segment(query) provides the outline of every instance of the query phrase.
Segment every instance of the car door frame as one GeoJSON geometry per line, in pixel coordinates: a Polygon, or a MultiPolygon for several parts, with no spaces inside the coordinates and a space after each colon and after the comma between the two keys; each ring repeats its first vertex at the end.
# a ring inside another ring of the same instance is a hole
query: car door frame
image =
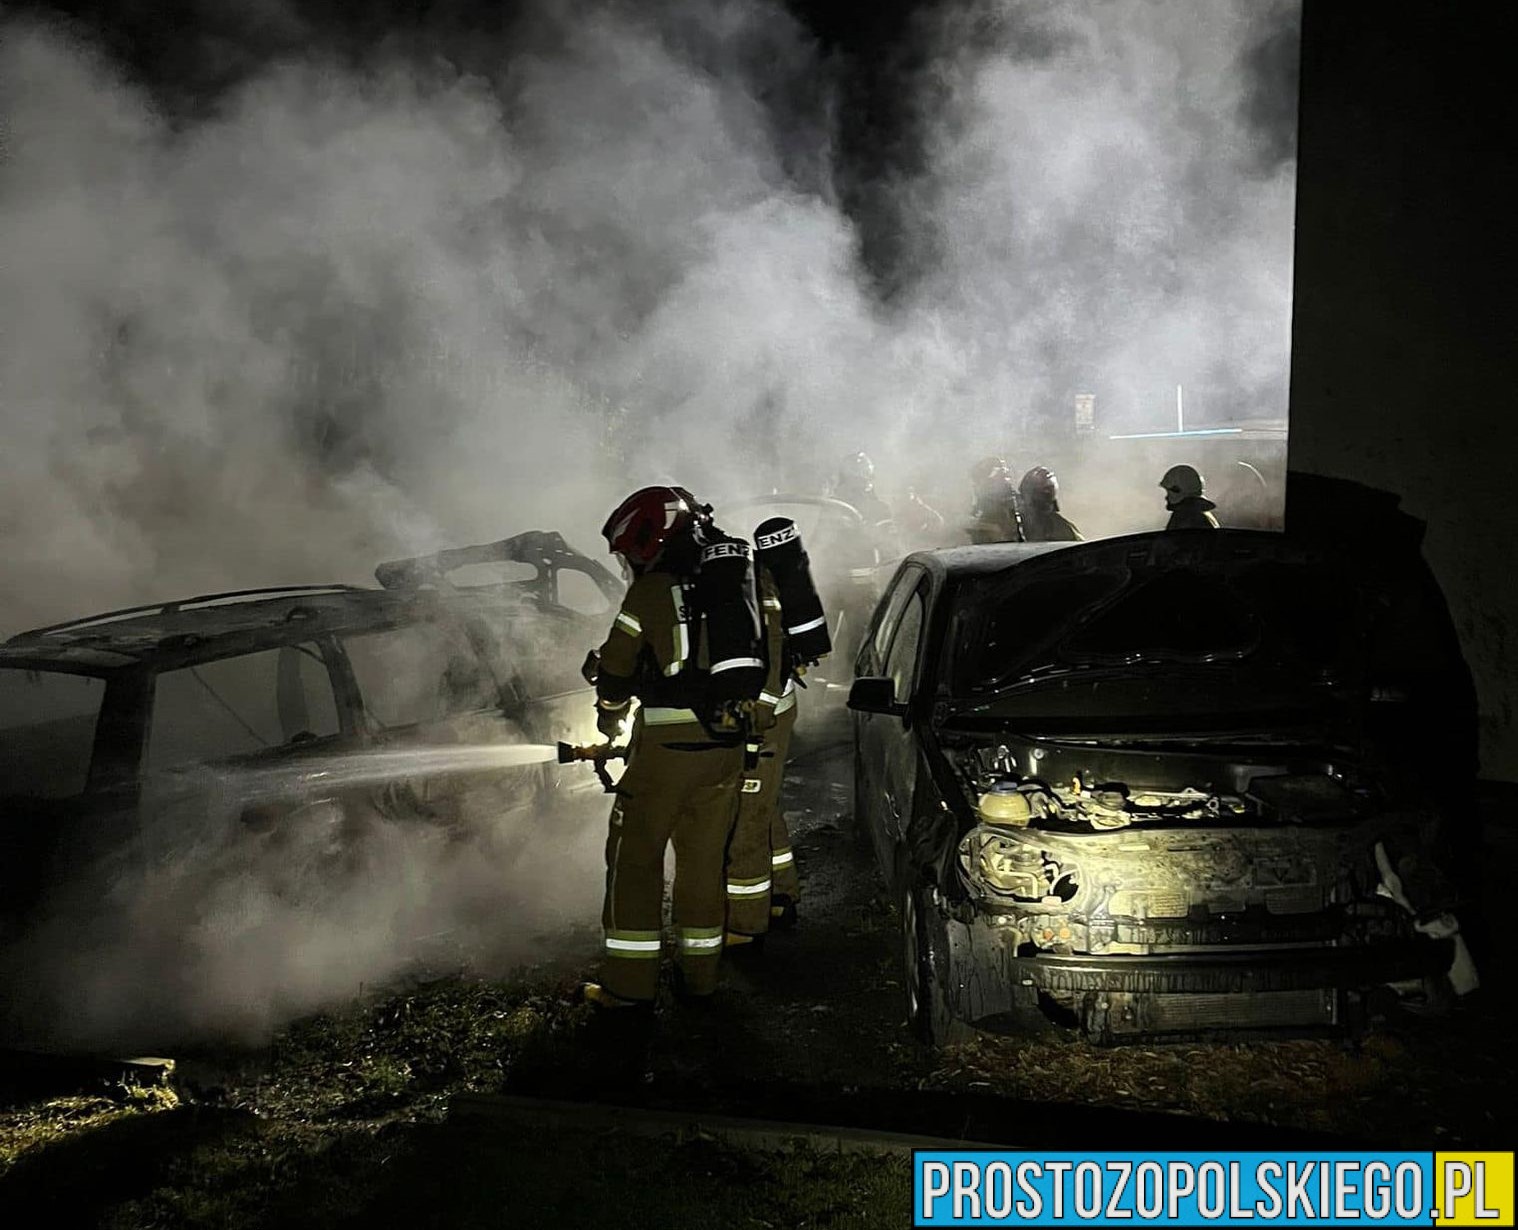
{"type": "Polygon", "coordinates": [[[913,598],[921,598],[923,608],[906,701],[909,707],[906,715],[856,713],[856,789],[866,792],[864,812],[869,818],[867,829],[879,863],[888,880],[894,873],[897,849],[909,820],[915,786],[917,756],[912,706],[932,618],[933,576],[928,568],[910,561],[904,562],[884,596],[856,664],[861,674],[882,675],[896,645],[903,617],[913,598]],[[894,605],[898,594],[904,595],[898,607],[894,605]]]}

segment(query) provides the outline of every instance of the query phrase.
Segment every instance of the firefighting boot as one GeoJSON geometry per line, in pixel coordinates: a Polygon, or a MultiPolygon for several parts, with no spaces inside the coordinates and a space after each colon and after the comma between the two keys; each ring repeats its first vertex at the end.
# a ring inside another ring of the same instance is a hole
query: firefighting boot
{"type": "Polygon", "coordinates": [[[619,995],[607,989],[604,985],[594,982],[585,982],[581,988],[582,1001],[602,1010],[650,1009],[654,1006],[651,1001],[630,998],[619,995]]]}
{"type": "Polygon", "coordinates": [[[725,936],[724,951],[726,958],[744,964],[758,960],[763,955],[765,939],[764,935],[751,935],[729,932],[725,936]]]}
{"type": "Polygon", "coordinates": [[[793,898],[777,894],[771,897],[769,928],[773,931],[793,930],[798,924],[798,915],[796,902],[793,898]]]}

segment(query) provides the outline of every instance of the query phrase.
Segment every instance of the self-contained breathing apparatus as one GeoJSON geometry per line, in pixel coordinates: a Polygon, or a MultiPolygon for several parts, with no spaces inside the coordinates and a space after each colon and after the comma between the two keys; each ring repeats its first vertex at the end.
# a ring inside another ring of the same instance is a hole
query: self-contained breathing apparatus
{"type": "Polygon", "coordinates": [[[645,705],[691,709],[712,741],[731,745],[746,740],[751,710],[764,684],[767,666],[753,553],[748,543],[725,533],[713,523],[711,506],[700,503],[684,488],[674,488],[695,516],[689,532],[666,544],[658,565],[678,578],[682,595],[678,610],[682,642],[686,647],[678,670],[672,675],[661,674],[651,662],[646,664],[634,690],[645,705]]]}
{"type": "MultiPolygon", "coordinates": [[[[616,702],[637,697],[645,708],[688,711],[711,741],[728,746],[742,744],[754,751],[757,743],[756,713],[771,667],[765,624],[760,615],[758,568],[750,544],[723,531],[712,520],[712,509],[681,487],[658,487],[637,491],[615,510],[602,531],[612,549],[640,576],[654,570],[669,577],[674,627],[662,622],[658,637],[673,636],[674,654],[667,659],[646,642],[629,677],[606,680],[596,651],[588,655],[581,674],[601,692],[600,707],[614,713],[616,702]]],[[[829,650],[826,622],[794,524],[778,519],[763,526],[772,569],[783,581],[792,644],[786,665],[795,674],[829,650]]],[[[606,763],[626,753],[615,745],[619,731],[600,723],[608,742],[584,747],[560,746],[560,763],[590,762],[607,786],[606,763]]],[[[640,627],[638,617],[624,611],[617,622],[640,627]]]]}
{"type": "Polygon", "coordinates": [[[782,673],[799,675],[830,652],[832,647],[825,611],[810,569],[810,562],[795,521],[782,517],[773,517],[760,524],[755,531],[755,546],[759,561],[773,578],[781,605],[781,617],[785,635],[783,652],[786,659],[782,673]]]}
{"type": "Polygon", "coordinates": [[[707,657],[704,706],[696,708],[698,715],[711,714],[714,735],[720,730],[742,739],[746,729],[744,706],[751,706],[761,692],[766,674],[766,657],[753,555],[748,543],[723,533],[707,520],[698,521],[696,535],[702,542],[700,563],[693,588],[697,615],[697,643],[705,630],[707,657]]]}

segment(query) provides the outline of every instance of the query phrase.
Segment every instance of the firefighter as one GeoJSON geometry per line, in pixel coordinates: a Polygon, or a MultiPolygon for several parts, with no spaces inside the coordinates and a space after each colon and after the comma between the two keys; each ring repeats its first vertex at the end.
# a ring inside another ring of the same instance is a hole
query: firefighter
{"type": "Polygon", "coordinates": [[[1058,494],[1059,490],[1057,477],[1046,467],[1038,466],[1026,472],[1019,484],[1019,499],[1022,522],[1026,540],[1032,542],[1076,542],[1084,540],[1078,528],[1059,512],[1058,494]]]}
{"type": "Polygon", "coordinates": [[[767,676],[754,709],[754,726],[734,834],[729,846],[727,875],[728,945],[741,953],[759,952],[767,930],[794,927],[800,886],[788,829],[779,804],[786,759],[796,718],[799,674],[833,651],[825,612],[797,526],[790,518],[774,517],[758,525],[754,535],[766,641],[767,676]]]}
{"type": "Polygon", "coordinates": [[[794,926],[800,884],[779,798],[792,731],[797,717],[796,673],[787,659],[780,597],[772,574],[761,565],[759,579],[770,671],[755,708],[751,740],[739,799],[737,819],[728,847],[726,881],[727,905],[727,946],[753,956],[761,950],[764,935],[772,927],[794,926]]]}
{"type": "Polygon", "coordinates": [[[914,549],[941,544],[944,539],[946,524],[944,516],[921,498],[915,488],[909,488],[900,512],[895,518],[896,525],[904,541],[914,549]]]}
{"type": "Polygon", "coordinates": [[[1013,485],[1007,464],[1001,457],[988,456],[977,462],[969,471],[973,487],[973,502],[968,530],[970,542],[976,544],[1025,541],[1019,510],[1017,490],[1013,485]]]}
{"type": "Polygon", "coordinates": [[[894,558],[896,551],[895,535],[896,529],[891,508],[876,492],[874,482],[875,467],[868,455],[861,451],[844,459],[834,479],[830,493],[835,498],[849,504],[859,512],[865,524],[869,539],[880,559],[894,558]]]}
{"type": "Polygon", "coordinates": [[[626,771],[617,785],[606,849],[607,878],[603,914],[605,945],[599,981],[584,986],[586,1000],[605,1008],[651,1006],[655,998],[661,962],[665,849],[672,841],[677,859],[672,908],[679,939],[677,986],[686,995],[707,996],[715,989],[724,932],[723,862],[743,772],[744,742],[721,737],[703,711],[708,683],[727,662],[700,665],[706,623],[696,615],[696,576],[704,553],[699,534],[707,510],[681,488],[644,488],[625,499],[602,528],[612,553],[620,557],[633,579],[605,642],[586,669],[595,679],[598,729],[611,740],[623,731],[634,697],[641,703],[632,719],[626,771]]]}
{"type": "Polygon", "coordinates": [[[1204,480],[1195,468],[1183,464],[1169,468],[1158,484],[1165,492],[1165,504],[1171,513],[1166,530],[1217,529],[1220,525],[1211,512],[1217,505],[1204,497],[1204,480]]]}
{"type": "Polygon", "coordinates": [[[830,495],[851,505],[861,514],[872,529],[889,526],[892,520],[890,508],[875,491],[874,482],[875,467],[868,455],[861,451],[853,454],[843,460],[833,481],[830,495]]]}
{"type": "Polygon", "coordinates": [[[868,455],[860,450],[842,461],[830,486],[829,496],[850,505],[860,514],[863,533],[847,540],[842,558],[834,558],[840,568],[847,566],[847,583],[837,597],[840,613],[836,628],[841,658],[851,661],[879,598],[878,575],[882,562],[896,558],[900,553],[891,509],[874,489],[875,468],[868,455]]]}

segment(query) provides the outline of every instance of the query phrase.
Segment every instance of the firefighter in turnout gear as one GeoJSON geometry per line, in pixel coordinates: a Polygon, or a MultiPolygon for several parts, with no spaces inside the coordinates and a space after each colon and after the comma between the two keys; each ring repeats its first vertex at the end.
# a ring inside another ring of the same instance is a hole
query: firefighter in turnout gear
{"type": "Polygon", "coordinates": [[[861,451],[842,459],[829,488],[829,496],[850,506],[860,517],[859,534],[850,536],[846,559],[835,560],[847,566],[847,585],[837,597],[839,616],[835,629],[841,657],[851,662],[878,599],[878,573],[881,562],[896,558],[899,553],[897,530],[890,507],[874,489],[875,467],[868,455],[861,451]]]}
{"type": "Polygon", "coordinates": [[[766,639],[767,677],[755,709],[748,760],[727,861],[727,946],[746,952],[757,952],[767,930],[794,926],[801,886],[780,799],[786,761],[797,714],[798,676],[832,650],[827,623],[795,522],[779,516],[760,524],[754,535],[766,639]]]}
{"type": "Polygon", "coordinates": [[[1059,488],[1056,476],[1046,467],[1038,466],[1027,472],[1018,484],[1022,523],[1027,542],[1073,542],[1084,541],[1076,526],[1060,513],[1058,499],[1059,488]]]}
{"type": "Polygon", "coordinates": [[[981,544],[1026,541],[1018,504],[1018,493],[1013,484],[1007,464],[1001,457],[990,456],[980,460],[970,470],[973,498],[968,536],[971,544],[981,544]]]}
{"type": "Polygon", "coordinates": [[[908,488],[906,497],[895,520],[905,550],[916,550],[945,544],[946,521],[942,513],[924,502],[915,488],[908,488]]]}
{"type": "Polygon", "coordinates": [[[1171,513],[1166,530],[1217,529],[1219,524],[1212,511],[1217,505],[1204,497],[1204,479],[1194,467],[1184,464],[1171,467],[1161,479],[1159,485],[1165,492],[1165,503],[1171,513]]]}
{"type": "Polygon", "coordinates": [[[640,489],[621,504],[602,528],[611,550],[623,559],[633,579],[607,638],[586,673],[594,673],[599,729],[610,738],[624,730],[634,697],[641,703],[632,717],[626,771],[617,784],[606,849],[607,876],[603,915],[605,945],[599,982],[586,985],[585,998],[605,1008],[653,1004],[661,966],[665,850],[672,841],[676,858],[673,911],[679,946],[676,982],[687,995],[708,996],[715,988],[725,922],[723,864],[744,767],[744,732],[725,729],[718,719],[720,689],[713,682],[752,673],[755,693],[763,674],[756,599],[749,599],[752,623],[749,655],[713,661],[725,637],[712,627],[718,617],[699,593],[703,560],[717,537],[726,557],[742,557],[753,580],[747,545],[712,532],[708,510],[680,487],[640,489]]]}
{"type": "Polygon", "coordinates": [[[875,466],[868,455],[861,451],[851,455],[842,461],[833,481],[830,494],[835,498],[851,505],[860,513],[872,534],[888,535],[892,527],[892,514],[890,508],[874,489],[875,466]]]}
{"type": "Polygon", "coordinates": [[[727,946],[745,945],[763,938],[775,914],[793,921],[799,886],[787,829],[778,803],[785,763],[796,716],[796,677],[784,661],[781,604],[769,570],[761,569],[760,588],[770,669],[755,710],[735,824],[726,857],[727,946]]]}

